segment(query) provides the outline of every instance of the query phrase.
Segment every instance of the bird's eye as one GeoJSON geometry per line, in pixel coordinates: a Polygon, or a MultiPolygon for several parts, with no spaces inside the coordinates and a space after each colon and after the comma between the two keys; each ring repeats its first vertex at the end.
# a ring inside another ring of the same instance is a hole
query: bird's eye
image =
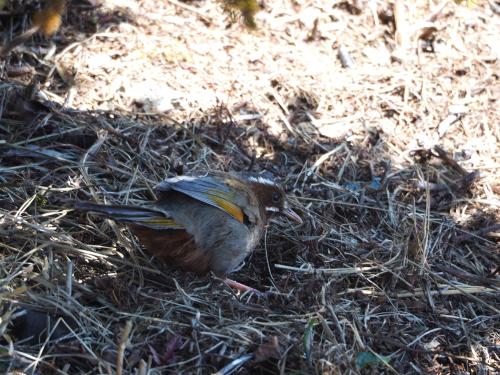
{"type": "Polygon", "coordinates": [[[278,192],[274,192],[272,195],[272,198],[273,202],[277,203],[278,202],[279,202],[281,197],[279,193],[278,192]]]}

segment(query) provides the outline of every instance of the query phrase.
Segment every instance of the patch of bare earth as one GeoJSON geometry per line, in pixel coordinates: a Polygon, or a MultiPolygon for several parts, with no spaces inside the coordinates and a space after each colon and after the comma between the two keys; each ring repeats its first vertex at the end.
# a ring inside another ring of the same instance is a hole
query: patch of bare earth
{"type": "MultiPolygon", "coordinates": [[[[257,18],[258,30],[248,31],[239,23],[232,24],[215,1],[164,1],[140,1],[70,2],[60,32],[50,41],[37,36],[2,59],[0,90],[0,373],[70,374],[83,373],[289,374],[300,373],[337,374],[379,373],[492,374],[500,370],[499,226],[500,210],[499,45],[500,23],[496,1],[479,1],[470,8],[447,1],[417,1],[399,7],[388,1],[266,1],[257,18]],[[306,223],[299,225],[281,221],[270,225],[260,246],[233,278],[269,292],[263,297],[236,294],[217,279],[181,273],[151,257],[124,226],[71,209],[74,199],[131,204],[154,197],[153,186],[167,176],[211,170],[247,170],[271,172],[285,185],[291,201],[306,223]],[[343,67],[338,50],[347,51],[354,65],[343,67]]],[[[0,12],[4,40],[25,30],[28,16],[7,8],[0,12]]],[[[11,6],[31,12],[34,3],[17,1],[11,6]]]]}

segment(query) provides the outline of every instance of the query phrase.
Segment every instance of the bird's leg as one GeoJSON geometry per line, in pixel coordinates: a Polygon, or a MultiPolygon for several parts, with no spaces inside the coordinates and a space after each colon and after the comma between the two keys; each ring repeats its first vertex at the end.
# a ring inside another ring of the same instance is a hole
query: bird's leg
{"type": "Polygon", "coordinates": [[[263,293],[256,289],[236,281],[225,277],[224,282],[230,287],[236,289],[242,292],[248,292],[246,291],[252,292],[256,294],[260,295],[263,293]]]}

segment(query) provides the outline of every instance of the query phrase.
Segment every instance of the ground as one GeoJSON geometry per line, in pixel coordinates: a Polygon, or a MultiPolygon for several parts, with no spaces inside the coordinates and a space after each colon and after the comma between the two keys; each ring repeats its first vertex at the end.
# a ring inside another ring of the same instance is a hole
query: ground
{"type": "MultiPolygon", "coordinates": [[[[61,29],[49,39],[37,34],[0,61],[0,371],[37,374],[116,373],[229,374],[231,364],[236,374],[362,374],[375,373],[492,374],[500,371],[499,234],[500,190],[498,46],[500,33],[499,4],[491,0],[471,4],[429,0],[396,4],[386,1],[265,1],[256,17],[257,29],[249,31],[240,19],[228,16],[217,1],[103,1],[72,1],[64,14],[61,29]],[[281,219],[270,224],[260,245],[232,277],[266,292],[263,296],[233,291],[214,276],[200,277],[178,271],[150,256],[124,226],[72,209],[74,199],[124,204],[155,198],[154,186],[165,177],[214,170],[247,170],[272,176],[283,184],[293,206],[305,222],[301,226],[281,219]]],[[[11,1],[0,13],[3,41],[26,30],[39,1],[11,1]]]]}

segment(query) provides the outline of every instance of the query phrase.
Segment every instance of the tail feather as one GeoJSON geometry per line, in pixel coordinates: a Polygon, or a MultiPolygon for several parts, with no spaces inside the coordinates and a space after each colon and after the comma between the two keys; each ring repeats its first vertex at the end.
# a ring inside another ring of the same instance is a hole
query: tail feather
{"type": "Polygon", "coordinates": [[[102,205],[89,202],[76,201],[74,205],[74,208],[103,215],[116,221],[148,227],[154,229],[183,229],[184,227],[169,216],[165,212],[137,206],[115,205],[102,205]]]}

